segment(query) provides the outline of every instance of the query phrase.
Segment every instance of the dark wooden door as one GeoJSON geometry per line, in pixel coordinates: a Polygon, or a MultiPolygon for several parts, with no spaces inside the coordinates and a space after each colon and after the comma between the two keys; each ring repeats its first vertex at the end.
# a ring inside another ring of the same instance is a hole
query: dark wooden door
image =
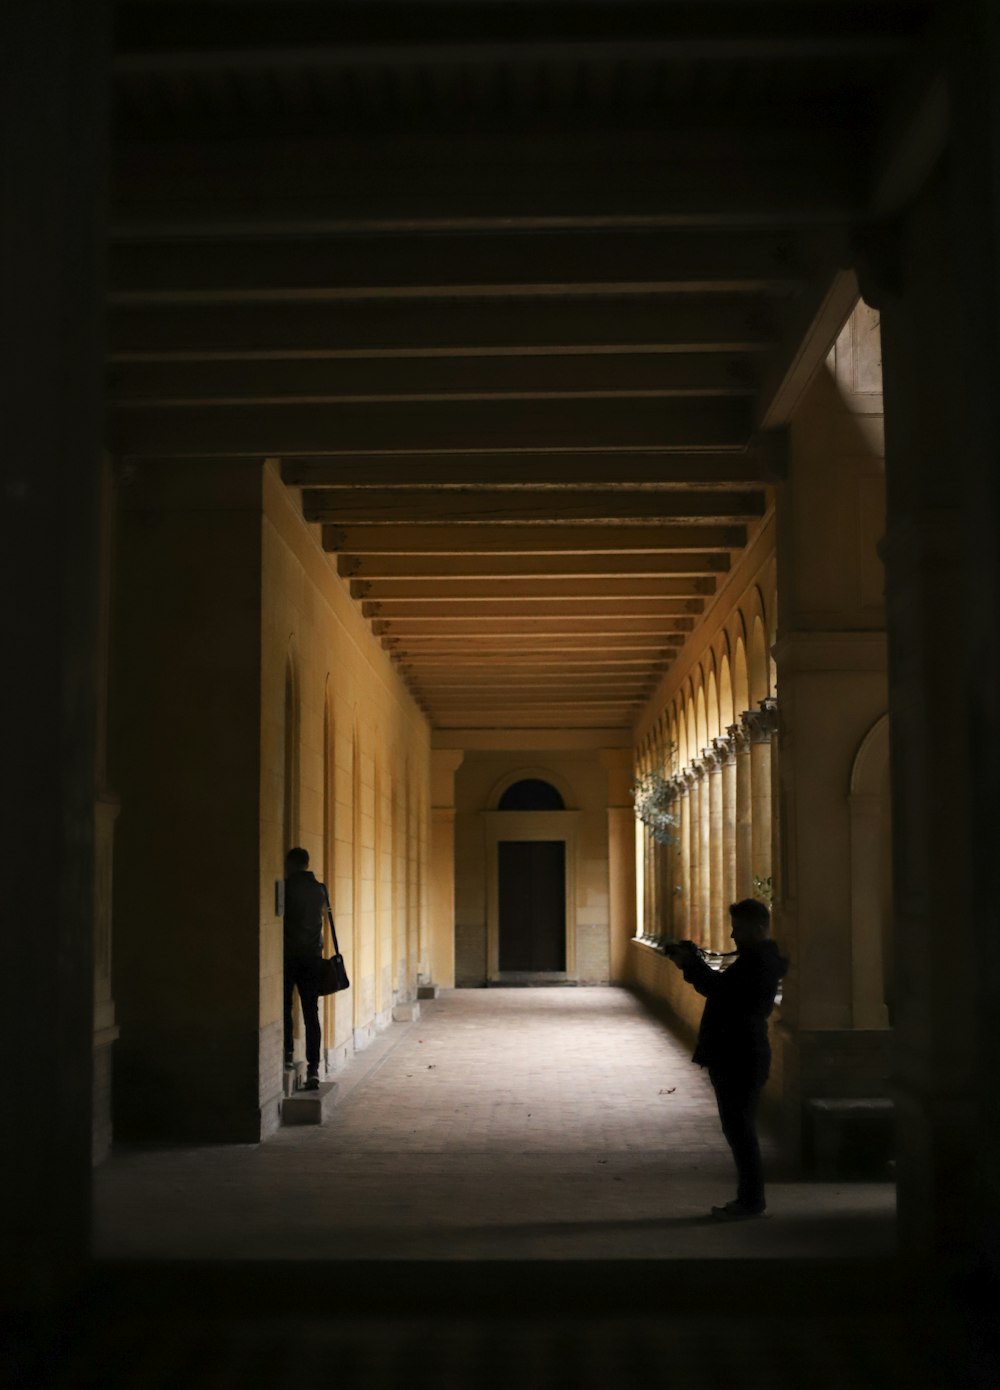
{"type": "Polygon", "coordinates": [[[498,846],[499,908],[499,971],[561,972],[566,970],[565,873],[565,841],[499,841],[498,846]]]}

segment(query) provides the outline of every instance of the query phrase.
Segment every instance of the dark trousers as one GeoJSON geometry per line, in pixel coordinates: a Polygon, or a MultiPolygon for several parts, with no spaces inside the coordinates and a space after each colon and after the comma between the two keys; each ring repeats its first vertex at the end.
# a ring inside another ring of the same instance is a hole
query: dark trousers
{"type": "Polygon", "coordinates": [[[307,1068],[309,1072],[318,1073],[321,1038],[317,986],[317,960],[297,960],[286,958],[284,964],[284,1044],[286,1056],[291,1053],[294,1045],[293,1022],[293,990],[297,988],[304,1018],[307,1068]]]}
{"type": "Polygon", "coordinates": [[[746,1206],[762,1207],[765,1200],[761,1154],[756,1125],[756,1111],[763,1085],[753,1074],[732,1073],[711,1069],[710,1077],[715,1091],[723,1133],[732,1152],[738,1175],[737,1199],[746,1206]]]}

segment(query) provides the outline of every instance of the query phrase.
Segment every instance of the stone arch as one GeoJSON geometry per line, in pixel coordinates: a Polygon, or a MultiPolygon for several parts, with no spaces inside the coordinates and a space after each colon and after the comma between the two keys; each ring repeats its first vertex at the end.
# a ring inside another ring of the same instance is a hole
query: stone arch
{"type": "Polygon", "coordinates": [[[712,739],[719,736],[720,732],[719,721],[719,708],[718,687],[715,669],[711,666],[708,671],[706,686],[706,747],[710,744],[712,739]]]}
{"type": "Polygon", "coordinates": [[[738,720],[743,711],[749,708],[749,674],[744,636],[741,631],[737,636],[733,649],[732,677],[735,720],[738,720]]]}
{"type": "Polygon", "coordinates": [[[677,757],[679,769],[687,766],[690,760],[688,746],[687,718],[683,699],[678,697],[676,701],[676,722],[678,733],[678,752],[677,757]]]}
{"type": "Polygon", "coordinates": [[[750,698],[748,708],[756,708],[759,701],[767,697],[770,690],[770,665],[767,648],[763,610],[753,615],[751,620],[748,659],[749,694],[750,698]]]}
{"type": "Polygon", "coordinates": [[[722,734],[735,722],[737,714],[734,704],[734,697],[730,663],[728,651],[723,651],[719,665],[719,717],[722,734]]]}
{"type": "Polygon", "coordinates": [[[695,702],[695,723],[696,747],[693,754],[694,758],[700,757],[707,744],[707,716],[704,685],[701,681],[698,686],[695,702]]]}
{"type": "MultiPolygon", "coordinates": [[[[500,801],[505,791],[517,782],[527,780],[541,780],[553,786],[561,796],[566,810],[577,810],[577,799],[573,789],[565,778],[551,769],[540,765],[527,765],[506,773],[494,784],[487,798],[485,810],[498,811],[500,801]]],[[[655,756],[650,735],[647,735],[647,755],[641,759],[641,763],[651,766],[650,756],[655,756]]]]}
{"type": "Polygon", "coordinates": [[[565,810],[565,804],[561,794],[550,780],[539,778],[526,778],[509,785],[500,797],[497,809],[504,811],[543,810],[565,810]]]}
{"type": "Polygon", "coordinates": [[[891,813],[889,781],[889,714],[882,714],[865,734],[852,761],[848,793],[851,853],[852,993],[854,1026],[858,1028],[881,1028],[891,1025],[894,1011],[893,911],[892,902],[891,813]]]}

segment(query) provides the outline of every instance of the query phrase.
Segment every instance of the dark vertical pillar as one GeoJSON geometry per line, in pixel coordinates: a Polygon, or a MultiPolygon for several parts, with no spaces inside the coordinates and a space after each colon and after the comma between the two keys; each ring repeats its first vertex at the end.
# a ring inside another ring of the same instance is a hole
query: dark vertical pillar
{"type": "Polygon", "coordinates": [[[2,855],[4,860],[2,1051],[7,1070],[4,1143],[0,1146],[5,1217],[1,1236],[4,1302],[37,1305],[74,1281],[88,1257],[93,1010],[93,847],[101,418],[103,277],[110,51],[106,7],[99,1],[35,0],[0,11],[0,301],[3,306],[0,364],[3,500],[0,545],[0,593],[4,619],[2,855]]]}
{"type": "Polygon", "coordinates": [[[899,1121],[899,1205],[902,1246],[911,1254],[934,1255],[961,1245],[971,1213],[973,1180],[968,1155],[975,1138],[973,1062],[975,1042],[965,955],[970,918],[968,742],[962,696],[967,660],[961,630],[963,546],[960,480],[968,465],[961,414],[967,392],[958,361],[963,330],[956,282],[956,246],[951,229],[951,168],[944,166],[916,197],[904,216],[897,239],[886,252],[885,283],[880,292],[886,422],[887,525],[884,549],[888,632],[898,1006],[896,1018],[896,1098],[899,1121]]]}
{"type": "Polygon", "coordinates": [[[969,916],[965,945],[974,963],[967,976],[968,1005],[974,1013],[976,1034],[973,1220],[974,1252],[991,1251],[993,1304],[1000,1295],[1000,945],[996,826],[1000,784],[1000,741],[993,734],[1000,726],[1000,317],[1000,12],[993,0],[978,0],[960,7],[953,64],[952,102],[954,175],[952,237],[960,252],[958,258],[961,331],[961,370],[967,387],[962,403],[964,467],[961,476],[964,642],[966,654],[960,710],[966,737],[970,863],[969,916]]]}
{"type": "Polygon", "coordinates": [[[888,518],[885,550],[890,648],[890,700],[896,936],[896,1012],[901,1236],[906,1253],[938,1256],[945,1267],[966,1267],[987,1247],[1000,1254],[1000,1029],[1000,949],[997,938],[996,811],[1000,770],[994,730],[1000,717],[1000,287],[1000,20],[988,0],[970,0],[950,8],[949,88],[951,120],[946,158],[899,218],[897,226],[876,253],[875,299],[881,310],[885,381],[888,518]]]}

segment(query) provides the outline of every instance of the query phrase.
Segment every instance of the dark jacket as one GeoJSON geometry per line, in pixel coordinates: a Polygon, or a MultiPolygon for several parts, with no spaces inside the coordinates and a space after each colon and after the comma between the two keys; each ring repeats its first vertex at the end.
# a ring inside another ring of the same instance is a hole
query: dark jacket
{"type": "Polygon", "coordinates": [[[322,956],[323,927],[326,904],[325,889],[310,870],[299,870],[285,878],[284,929],[284,953],[288,959],[301,960],[322,956]]]}
{"type": "Polygon", "coordinates": [[[767,1079],[771,1058],[767,1023],[780,982],[788,968],[788,961],[780,955],[774,941],[766,940],[755,945],[742,948],[735,962],[725,971],[715,971],[700,957],[693,954],[683,968],[683,975],[706,1000],[693,1061],[713,1071],[745,1076],[762,1085],[767,1079]]]}

